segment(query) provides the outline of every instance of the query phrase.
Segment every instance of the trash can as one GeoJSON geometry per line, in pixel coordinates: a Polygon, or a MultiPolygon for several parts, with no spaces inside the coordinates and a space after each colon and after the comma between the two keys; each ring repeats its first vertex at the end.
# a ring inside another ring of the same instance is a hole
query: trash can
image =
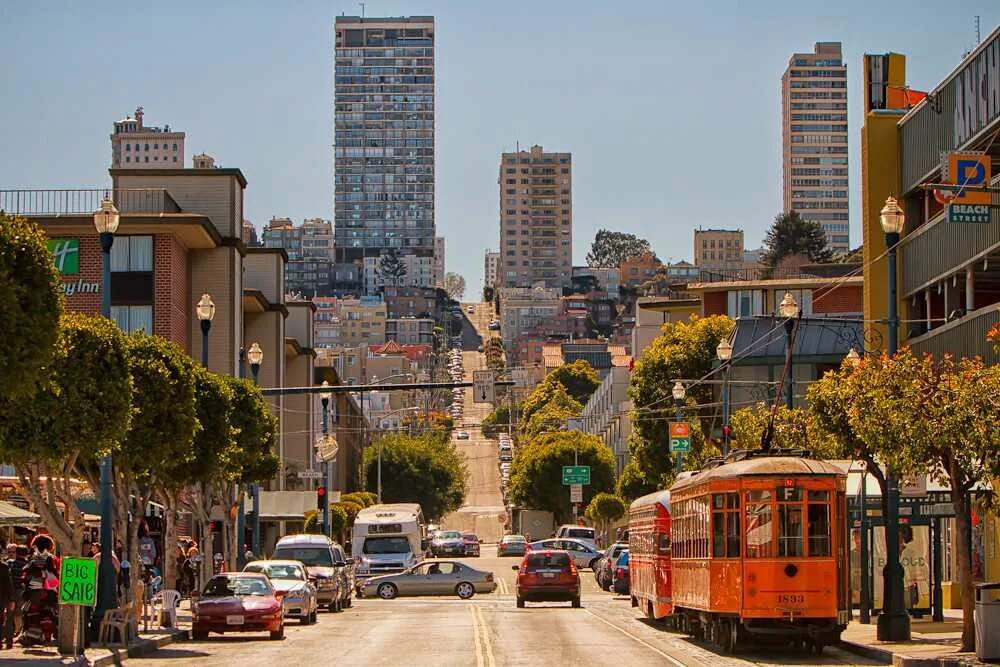
{"type": "Polygon", "coordinates": [[[1000,660],[1000,600],[995,599],[991,591],[1000,590],[1000,581],[976,585],[976,597],[974,618],[975,622],[976,642],[976,650],[977,658],[981,660],[1000,660]]]}

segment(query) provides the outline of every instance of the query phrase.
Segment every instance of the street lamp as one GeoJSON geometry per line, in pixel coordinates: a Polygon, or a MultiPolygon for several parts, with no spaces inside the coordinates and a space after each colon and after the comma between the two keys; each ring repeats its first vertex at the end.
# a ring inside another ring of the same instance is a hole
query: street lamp
{"type": "MultiPolygon", "coordinates": [[[[117,578],[114,568],[112,549],[113,545],[112,462],[112,455],[104,455],[100,461],[100,478],[101,500],[100,504],[101,524],[100,534],[101,544],[101,557],[99,569],[98,600],[92,619],[92,629],[95,633],[106,611],[117,608],[117,578]]],[[[105,197],[93,215],[95,228],[99,235],[102,254],[102,298],[101,315],[106,318],[111,319],[111,262],[110,253],[116,232],[120,222],[120,215],[112,200],[105,197]]]]}
{"type": "MultiPolygon", "coordinates": [[[[672,389],[672,393],[675,403],[675,417],[678,423],[683,421],[683,407],[686,396],[686,390],[681,382],[677,381],[672,389]]],[[[682,458],[683,454],[677,451],[675,462],[675,470],[678,475],[682,470],[682,458]]]]}
{"type": "Polygon", "coordinates": [[[202,364],[207,370],[208,362],[208,336],[216,310],[216,306],[208,293],[203,293],[195,309],[198,320],[199,318],[202,335],[202,364]]]}
{"type": "Polygon", "coordinates": [[[852,368],[856,368],[860,365],[861,361],[860,356],[854,348],[851,348],[845,358],[847,362],[852,368]]]}
{"type": "MultiPolygon", "coordinates": [[[[886,563],[883,570],[883,613],[878,616],[877,638],[882,641],[908,641],[911,637],[910,620],[905,608],[903,597],[903,569],[899,559],[899,496],[898,479],[893,470],[887,468],[886,475],[887,512],[885,529],[886,539],[886,563]]],[[[888,345],[887,352],[890,358],[896,355],[898,344],[898,329],[896,251],[905,222],[904,213],[893,196],[889,196],[880,214],[880,221],[884,232],[887,249],[888,289],[888,345]]]]}
{"type": "MultiPolygon", "coordinates": [[[[328,436],[328,414],[329,402],[332,394],[328,389],[330,385],[326,379],[320,384],[326,390],[319,393],[322,409],[322,437],[321,442],[325,447],[328,436]]],[[[324,535],[329,535],[329,502],[323,504],[322,522],[324,535]]],[[[328,492],[330,488],[329,479],[329,463],[324,460],[324,486],[328,492]]]]}
{"type": "MultiPolygon", "coordinates": [[[[260,488],[259,483],[254,482],[251,487],[251,491],[253,502],[254,512],[252,524],[252,550],[255,556],[261,556],[260,514],[261,510],[260,503],[260,488]]],[[[247,360],[250,364],[254,385],[258,384],[258,373],[263,360],[263,352],[258,342],[253,342],[246,354],[247,360]]]]}
{"type": "Polygon", "coordinates": [[[722,418],[723,444],[723,456],[727,456],[729,451],[730,419],[730,380],[731,366],[730,361],[732,356],[733,346],[725,339],[718,344],[716,352],[719,360],[725,369],[722,393],[722,402],[723,414],[722,418]]]}
{"type": "Polygon", "coordinates": [[[789,410],[793,409],[794,398],[793,389],[793,369],[792,365],[793,355],[793,335],[795,324],[795,320],[800,314],[799,306],[791,292],[786,292],[778,307],[778,311],[781,317],[785,318],[784,324],[786,335],[786,406],[789,410]]]}

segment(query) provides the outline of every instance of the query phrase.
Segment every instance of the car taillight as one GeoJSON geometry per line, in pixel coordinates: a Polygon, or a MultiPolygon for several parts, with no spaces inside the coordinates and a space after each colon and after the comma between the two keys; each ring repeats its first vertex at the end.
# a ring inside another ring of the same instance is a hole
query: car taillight
{"type": "Polygon", "coordinates": [[[569,573],[572,575],[577,575],[578,571],[574,563],[571,562],[569,568],[569,573]]]}
{"type": "Polygon", "coordinates": [[[492,573],[487,573],[485,579],[488,582],[493,582],[494,578],[492,573]]]}
{"type": "Polygon", "coordinates": [[[623,567],[620,567],[616,568],[615,578],[618,579],[623,579],[625,575],[625,571],[623,567]]]}

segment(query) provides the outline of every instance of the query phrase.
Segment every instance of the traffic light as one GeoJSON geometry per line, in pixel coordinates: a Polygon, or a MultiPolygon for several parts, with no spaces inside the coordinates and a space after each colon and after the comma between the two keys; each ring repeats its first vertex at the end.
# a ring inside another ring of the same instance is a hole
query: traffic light
{"type": "Polygon", "coordinates": [[[317,509],[322,510],[327,507],[327,491],[325,487],[321,486],[316,488],[317,509]]]}
{"type": "Polygon", "coordinates": [[[216,533],[222,531],[222,522],[217,520],[211,520],[209,523],[209,528],[210,532],[216,533]]]}

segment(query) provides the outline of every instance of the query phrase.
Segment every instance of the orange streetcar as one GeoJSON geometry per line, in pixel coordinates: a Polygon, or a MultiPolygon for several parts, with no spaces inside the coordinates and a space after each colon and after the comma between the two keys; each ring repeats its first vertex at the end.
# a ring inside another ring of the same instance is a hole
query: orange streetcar
{"type": "Polygon", "coordinates": [[[826,644],[836,642],[849,620],[848,563],[846,536],[846,475],[838,468],[826,462],[809,458],[810,452],[800,450],[734,451],[728,458],[709,461],[700,472],[679,480],[670,488],[673,586],[671,593],[676,623],[690,634],[712,641],[731,653],[741,637],[768,636],[798,642],[819,653],[826,644]]]}
{"type": "Polygon", "coordinates": [[[641,497],[631,503],[629,511],[629,583],[632,606],[641,608],[649,619],[659,619],[668,616],[672,612],[670,558],[671,554],[670,491],[662,490],[641,497]]]}

